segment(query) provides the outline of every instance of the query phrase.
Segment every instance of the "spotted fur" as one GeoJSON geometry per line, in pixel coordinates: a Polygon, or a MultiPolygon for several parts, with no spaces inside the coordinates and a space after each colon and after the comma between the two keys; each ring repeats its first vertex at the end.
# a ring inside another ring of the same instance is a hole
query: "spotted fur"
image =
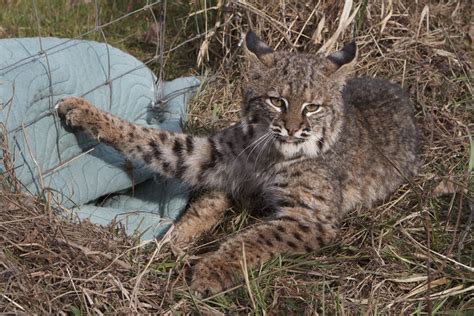
{"type": "Polygon", "coordinates": [[[132,124],[117,117],[97,109],[81,98],[68,97],[58,103],[57,110],[67,123],[114,147],[130,159],[142,161],[155,171],[164,175],[181,179],[203,194],[192,202],[188,210],[176,224],[173,236],[174,245],[178,248],[194,240],[217,223],[232,201],[242,202],[250,209],[272,211],[271,216],[222,243],[219,249],[205,256],[194,268],[191,288],[202,295],[218,292],[229,287],[241,278],[243,253],[249,267],[255,266],[277,255],[311,252],[333,242],[344,214],[357,205],[371,206],[375,202],[385,198],[407,178],[415,175],[417,167],[417,133],[412,104],[399,86],[384,80],[368,78],[346,79],[357,53],[354,42],[328,56],[274,51],[250,31],[246,38],[246,52],[249,62],[248,81],[244,89],[240,122],[216,134],[203,137],[152,129],[132,124]]]}

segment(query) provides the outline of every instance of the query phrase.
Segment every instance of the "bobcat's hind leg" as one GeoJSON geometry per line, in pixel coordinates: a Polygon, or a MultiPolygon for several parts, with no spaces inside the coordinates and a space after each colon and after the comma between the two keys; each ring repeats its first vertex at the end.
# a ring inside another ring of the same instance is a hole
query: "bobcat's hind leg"
{"type": "Polygon", "coordinates": [[[292,172],[296,170],[301,172],[301,176],[295,177],[287,177],[285,173],[275,178],[276,184],[273,188],[275,194],[274,215],[246,229],[241,231],[224,241],[217,250],[202,257],[193,268],[193,273],[190,288],[198,295],[203,297],[220,292],[242,282],[244,275],[243,268],[254,268],[274,257],[280,255],[293,255],[311,252],[329,244],[334,240],[339,229],[340,218],[342,214],[340,199],[334,198],[341,195],[335,178],[327,170],[319,170],[318,175],[313,172],[307,172],[313,165],[304,163],[298,166],[293,166],[292,172]],[[311,180],[314,176],[318,181],[311,180]]]}
{"type": "Polygon", "coordinates": [[[192,201],[182,217],[176,222],[171,238],[171,247],[174,254],[179,255],[183,253],[183,249],[190,244],[203,233],[209,230],[220,221],[223,215],[230,205],[229,199],[225,193],[218,191],[211,191],[203,194],[192,201]]]}

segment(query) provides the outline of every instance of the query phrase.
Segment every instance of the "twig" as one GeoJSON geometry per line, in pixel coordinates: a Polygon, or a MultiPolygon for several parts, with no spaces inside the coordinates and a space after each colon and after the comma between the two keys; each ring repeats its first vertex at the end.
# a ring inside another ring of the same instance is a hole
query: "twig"
{"type": "Polygon", "coordinates": [[[19,308],[23,311],[27,311],[24,308],[13,300],[6,296],[7,295],[1,294],[2,296],[3,297],[14,305],[19,308]]]}
{"type": "Polygon", "coordinates": [[[111,264],[116,264],[127,270],[131,270],[132,268],[130,265],[125,262],[118,259],[119,258],[114,258],[109,254],[99,251],[95,251],[91,250],[88,248],[67,240],[59,238],[56,238],[57,241],[63,243],[80,250],[87,256],[101,256],[109,260],[113,260],[111,264]]]}

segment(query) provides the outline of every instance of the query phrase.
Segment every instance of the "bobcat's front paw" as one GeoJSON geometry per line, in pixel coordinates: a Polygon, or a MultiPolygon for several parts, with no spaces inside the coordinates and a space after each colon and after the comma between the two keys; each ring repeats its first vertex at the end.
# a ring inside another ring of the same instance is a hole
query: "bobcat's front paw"
{"type": "Polygon", "coordinates": [[[173,254],[177,257],[181,257],[185,254],[185,250],[187,250],[198,238],[200,236],[193,231],[193,228],[188,225],[183,225],[179,223],[175,225],[175,226],[171,234],[170,247],[173,254]]]}
{"type": "Polygon", "coordinates": [[[89,102],[82,98],[76,97],[65,97],[58,101],[55,108],[59,115],[64,118],[67,125],[74,127],[85,128],[84,124],[85,125],[88,121],[88,117],[96,110],[89,102]]]}
{"type": "Polygon", "coordinates": [[[206,258],[197,263],[193,270],[193,274],[190,288],[194,293],[196,295],[203,298],[223,291],[233,286],[239,278],[240,266],[237,264],[233,264],[228,261],[216,256],[212,256],[207,258],[206,258]]]}
{"type": "Polygon", "coordinates": [[[170,248],[174,256],[179,257],[183,257],[185,254],[185,249],[192,243],[189,241],[180,239],[180,236],[176,234],[172,233],[170,244],[170,248]]]}

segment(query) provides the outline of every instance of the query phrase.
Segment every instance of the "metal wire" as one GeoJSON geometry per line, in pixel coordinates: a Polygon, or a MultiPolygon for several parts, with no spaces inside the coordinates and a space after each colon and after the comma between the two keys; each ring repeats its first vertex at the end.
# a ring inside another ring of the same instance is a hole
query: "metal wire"
{"type": "Polygon", "coordinates": [[[36,0],[31,0],[35,16],[36,31],[39,43],[39,51],[36,53],[7,65],[0,67],[0,75],[4,74],[17,68],[27,64],[36,58],[44,58],[46,65],[49,84],[49,110],[39,114],[33,120],[23,122],[23,127],[18,127],[15,129],[10,129],[7,133],[14,133],[33,124],[50,115],[54,115],[54,92],[49,58],[56,53],[72,48],[78,43],[74,41],[80,39],[95,32],[99,34],[104,43],[108,44],[108,40],[104,30],[108,27],[125,19],[140,13],[145,12],[151,16],[151,20],[159,27],[159,33],[156,40],[155,55],[134,68],[113,77],[112,78],[110,53],[108,45],[106,45],[107,55],[107,72],[105,81],[91,88],[80,96],[85,96],[104,86],[108,86],[110,90],[109,97],[109,108],[111,107],[113,92],[113,82],[137,70],[151,65],[155,63],[159,63],[159,68],[154,85],[154,99],[152,105],[154,109],[159,109],[171,99],[179,95],[187,92],[187,90],[173,92],[173,95],[167,96],[163,95],[163,83],[165,58],[166,54],[174,51],[186,44],[200,38],[205,37],[206,33],[199,34],[168,49],[165,46],[166,4],[166,0],[148,2],[142,7],[132,11],[110,21],[102,23],[100,16],[100,5],[99,0],[95,0],[93,6],[95,21],[95,27],[73,38],[64,41],[59,44],[46,48],[43,45],[43,37],[41,29],[41,13],[38,9],[36,0]],[[157,17],[155,11],[161,12],[157,17]]]}

